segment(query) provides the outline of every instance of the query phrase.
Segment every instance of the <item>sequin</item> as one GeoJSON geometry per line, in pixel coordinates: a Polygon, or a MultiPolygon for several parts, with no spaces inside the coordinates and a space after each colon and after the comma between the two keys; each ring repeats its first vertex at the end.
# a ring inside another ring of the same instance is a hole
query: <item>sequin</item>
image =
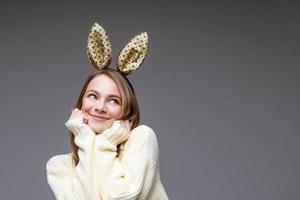
{"type": "Polygon", "coordinates": [[[147,53],[148,43],[148,36],[146,32],[145,32],[138,35],[131,39],[131,41],[124,46],[119,55],[117,65],[119,70],[123,72],[125,74],[130,74],[136,71],[142,63],[144,60],[147,53]]]}
{"type": "Polygon", "coordinates": [[[110,63],[112,59],[112,49],[110,41],[103,27],[96,23],[92,26],[92,27],[88,37],[87,53],[91,64],[93,64],[97,69],[106,68],[107,68],[110,63]]]}

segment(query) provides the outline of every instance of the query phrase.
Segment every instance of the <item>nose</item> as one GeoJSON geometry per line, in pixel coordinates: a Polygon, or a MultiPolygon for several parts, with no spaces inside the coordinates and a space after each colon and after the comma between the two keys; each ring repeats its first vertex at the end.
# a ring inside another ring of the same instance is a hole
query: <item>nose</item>
{"type": "Polygon", "coordinates": [[[94,107],[95,111],[99,112],[100,113],[106,113],[107,112],[107,108],[105,103],[106,102],[102,100],[100,101],[99,101],[96,103],[94,107]]]}

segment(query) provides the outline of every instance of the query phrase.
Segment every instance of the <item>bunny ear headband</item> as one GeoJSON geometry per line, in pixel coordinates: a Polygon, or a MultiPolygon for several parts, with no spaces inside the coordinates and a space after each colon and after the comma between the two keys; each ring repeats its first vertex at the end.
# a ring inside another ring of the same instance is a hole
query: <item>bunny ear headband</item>
{"type": "MultiPolygon", "coordinates": [[[[117,64],[117,69],[126,76],[136,71],[144,60],[147,53],[148,43],[148,36],[146,32],[145,32],[136,36],[129,41],[123,48],[119,54],[117,64]]],[[[90,62],[97,69],[109,68],[108,67],[112,59],[112,49],[110,41],[103,27],[96,23],[92,27],[89,34],[88,39],[87,52],[90,62]]]]}

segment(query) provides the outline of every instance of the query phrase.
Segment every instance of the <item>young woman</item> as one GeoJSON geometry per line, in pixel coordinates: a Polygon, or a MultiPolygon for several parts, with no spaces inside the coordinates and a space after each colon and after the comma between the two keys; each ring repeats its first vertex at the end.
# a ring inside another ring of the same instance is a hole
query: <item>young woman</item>
{"type": "Polygon", "coordinates": [[[151,200],[167,200],[168,198],[160,180],[159,167],[159,152],[157,139],[155,134],[152,129],[144,125],[139,125],[139,109],[137,100],[132,86],[124,74],[118,70],[106,68],[101,68],[88,77],[82,89],[75,108],[72,112],[69,119],[65,124],[70,132],[71,140],[72,153],[54,156],[47,163],[47,176],[48,182],[57,200],[110,200],[114,199],[123,200],[127,199],[136,200],[146,199],[151,200]]]}

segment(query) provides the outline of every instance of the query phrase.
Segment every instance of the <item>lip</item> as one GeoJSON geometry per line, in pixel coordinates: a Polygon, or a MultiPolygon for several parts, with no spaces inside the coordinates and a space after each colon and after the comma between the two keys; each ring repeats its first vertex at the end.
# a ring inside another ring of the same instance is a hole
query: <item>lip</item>
{"type": "Polygon", "coordinates": [[[98,121],[103,121],[108,120],[108,118],[100,116],[89,114],[92,118],[98,121]]]}

